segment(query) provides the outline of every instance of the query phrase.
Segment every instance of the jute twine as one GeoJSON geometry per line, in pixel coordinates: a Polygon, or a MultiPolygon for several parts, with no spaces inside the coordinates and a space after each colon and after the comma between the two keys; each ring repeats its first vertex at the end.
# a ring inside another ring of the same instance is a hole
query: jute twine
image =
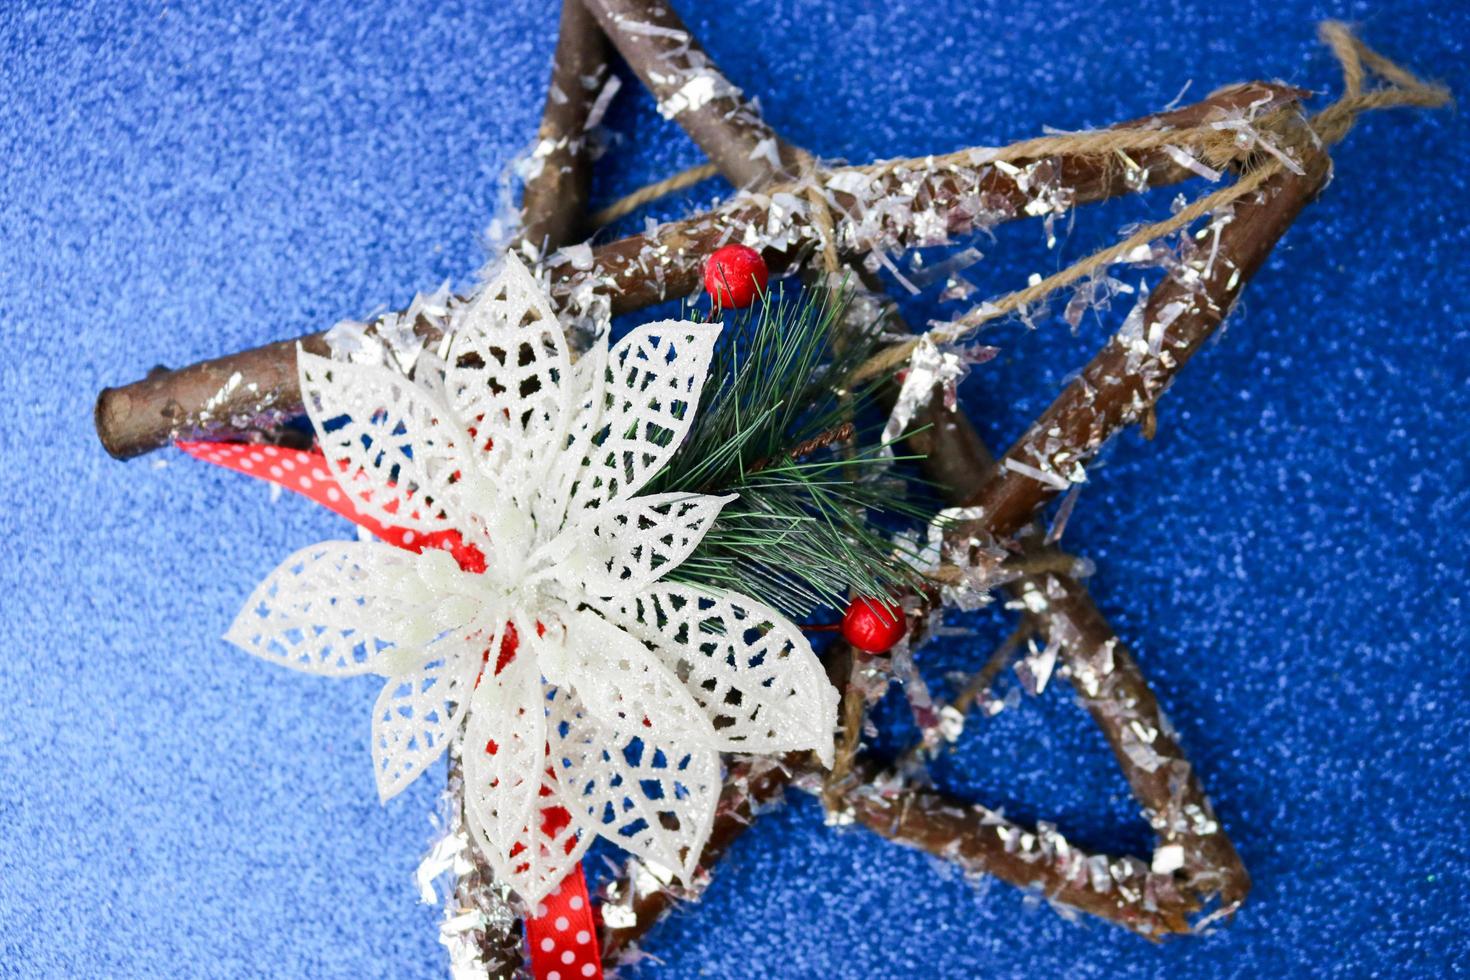
{"type": "Polygon", "coordinates": [[[707,163],[677,173],[665,179],[645,186],[615,201],[610,205],[594,213],[590,220],[594,228],[602,227],[636,210],[645,204],[694,185],[702,181],[718,175],[718,169],[713,163],[707,163]]]}

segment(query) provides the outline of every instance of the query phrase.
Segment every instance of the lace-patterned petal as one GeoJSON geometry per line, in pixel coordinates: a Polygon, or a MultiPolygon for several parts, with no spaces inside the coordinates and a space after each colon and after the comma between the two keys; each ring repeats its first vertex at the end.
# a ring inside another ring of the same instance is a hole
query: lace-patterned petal
{"type": "Polygon", "coordinates": [[[391,674],[399,670],[407,641],[404,628],[417,611],[406,599],[399,584],[412,576],[413,555],[379,542],[324,542],[301,549],[289,557],[256,587],[224,637],[250,654],[291,669],[327,676],[346,676],[372,672],[391,674]]]}
{"type": "Polygon", "coordinates": [[[599,435],[606,401],[608,349],[604,330],[571,369],[569,412],[571,421],[542,497],[545,521],[548,526],[560,527],[567,512],[573,488],[582,473],[593,439],[599,435]]]}
{"type": "Polygon", "coordinates": [[[685,682],[688,692],[705,708],[719,738],[715,747],[723,751],[770,753],[799,750],[815,750],[826,764],[831,764],[838,697],[800,630],[774,610],[742,595],[712,593],[681,585],[659,583],[630,598],[590,602],[612,622],[649,644],[662,661],[685,682]]]}
{"type": "Polygon", "coordinates": [[[626,736],[649,735],[655,739],[677,741],[683,744],[713,747],[718,739],[705,711],[666,664],[641,641],[595,613],[585,610],[567,615],[565,646],[558,651],[547,650],[546,663],[556,665],[557,682],[569,684],[587,711],[602,727],[626,736]]]}
{"type": "Polygon", "coordinates": [[[682,563],[700,543],[724,505],[738,495],[717,496],[672,492],[610,502],[593,513],[596,519],[590,530],[592,538],[582,553],[590,563],[582,581],[587,592],[598,597],[626,596],[643,590],[682,563]]]}
{"type": "Polygon", "coordinates": [[[455,484],[466,461],[467,438],[439,399],[398,372],[380,367],[336,361],[298,351],[298,366],[305,403],[328,465],[341,488],[360,509],[384,524],[426,533],[454,530],[449,514],[457,511],[455,484]]]}
{"type": "Polygon", "coordinates": [[[563,330],[547,301],[544,289],[514,255],[507,255],[501,272],[462,313],[450,349],[445,381],[449,402],[467,429],[473,430],[476,452],[504,489],[529,509],[562,447],[569,418],[570,363],[563,330]]]}
{"type": "Polygon", "coordinates": [[[562,794],[569,808],[581,807],[589,828],[641,858],[673,870],[690,883],[710,832],[722,787],[720,760],[716,751],[657,741],[647,735],[628,739],[597,725],[573,695],[559,688],[553,695],[551,712],[553,757],[558,764],[562,794]]]}
{"type": "MultiPolygon", "coordinates": [[[[565,806],[555,778],[556,767],[548,756],[547,700],[534,656],[517,656],[496,676],[484,675],[472,698],[471,717],[465,731],[463,747],[467,823],[499,879],[511,885],[524,901],[533,905],[558,885],[579,859],[595,834],[583,832],[586,821],[565,806]]],[[[518,625],[520,637],[535,636],[518,625]]]]}
{"type": "Polygon", "coordinates": [[[635,329],[611,350],[608,361],[608,376],[599,427],[594,434],[570,501],[572,512],[595,509],[611,501],[632,497],[664,465],[680,445],[693,421],[720,326],[677,321],[663,321],[635,329]]]}
{"type": "MultiPolygon", "coordinates": [[[[485,647],[483,636],[444,639],[432,645],[424,662],[389,679],[373,707],[372,754],[380,799],[385,802],[400,792],[440,757],[465,718],[473,683],[480,669],[485,647]]],[[[496,635],[492,649],[498,649],[501,635],[496,635]]]]}

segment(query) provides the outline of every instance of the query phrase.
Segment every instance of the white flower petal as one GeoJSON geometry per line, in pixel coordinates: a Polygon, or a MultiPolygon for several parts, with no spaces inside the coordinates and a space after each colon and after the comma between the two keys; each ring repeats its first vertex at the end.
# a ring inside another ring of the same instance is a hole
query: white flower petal
{"type": "MultiPolygon", "coordinates": [[[[565,617],[565,647],[557,652],[562,659],[557,682],[569,684],[591,716],[604,727],[625,736],[650,735],[656,739],[684,745],[714,747],[718,737],[704,709],[670,668],[641,641],[590,610],[582,610],[565,617]]],[[[548,651],[548,664],[558,656],[548,651]]]]}
{"type": "Polygon", "coordinates": [[[468,439],[439,398],[396,371],[381,367],[330,360],[298,350],[298,367],[305,404],[329,467],[339,485],[361,510],[385,524],[427,533],[455,529],[449,515],[457,511],[455,482],[468,462],[468,439]]]}
{"type": "Polygon", "coordinates": [[[673,492],[613,501],[594,511],[589,540],[578,558],[587,564],[582,579],[586,591],[598,597],[625,596],[642,591],[683,563],[699,544],[725,504],[739,495],[718,496],[673,492]]]}
{"type": "MultiPolygon", "coordinates": [[[[485,639],[481,636],[442,639],[431,647],[430,660],[389,679],[374,705],[372,727],[372,756],[380,798],[385,802],[400,792],[440,757],[465,718],[475,678],[480,673],[485,639]]],[[[500,634],[496,635],[493,648],[498,649],[500,634]]]]}
{"type": "Polygon", "coordinates": [[[629,633],[647,642],[705,709],[714,726],[719,750],[755,753],[813,750],[826,764],[831,765],[838,696],[799,629],[774,610],[739,594],[719,594],[681,585],[659,583],[631,598],[588,603],[629,633]]]}
{"type": "Polygon", "coordinates": [[[569,409],[572,420],[557,459],[547,480],[537,514],[537,521],[548,527],[561,528],[573,488],[580,476],[593,440],[600,434],[602,417],[606,402],[608,348],[604,334],[595,339],[589,348],[572,367],[569,409]]]}
{"type": "Polygon", "coordinates": [[[570,363],[563,329],[550,307],[544,290],[514,255],[507,255],[501,272],[457,317],[445,378],[448,400],[467,429],[473,430],[477,455],[501,486],[529,510],[563,444],[570,420],[570,363]]]}
{"type": "Polygon", "coordinates": [[[609,373],[599,424],[571,497],[571,512],[595,509],[610,501],[632,497],[657,473],[679,447],[692,424],[720,326],[680,321],[662,321],[635,329],[610,351],[607,369],[609,373]]]}
{"type": "Polygon", "coordinates": [[[561,794],[569,807],[581,809],[586,826],[640,858],[674,870],[690,884],[711,829],[723,785],[718,752],[677,742],[661,742],[647,735],[631,738],[608,731],[591,718],[573,695],[559,688],[552,699],[553,758],[557,764],[561,794]]]}
{"type": "Polygon", "coordinates": [[[301,549],[289,557],[258,585],[224,637],[250,654],[292,669],[327,676],[347,676],[370,672],[393,673],[400,669],[401,657],[418,649],[404,628],[419,612],[400,585],[414,577],[412,554],[379,542],[324,542],[301,549]]]}
{"type": "MultiPolygon", "coordinates": [[[[553,775],[555,768],[547,755],[547,702],[535,656],[518,654],[498,675],[485,674],[475,692],[462,747],[464,767],[467,823],[499,879],[510,885],[531,906],[556,887],[577,862],[595,834],[582,832],[585,823],[579,813],[565,808],[553,775]]],[[[535,632],[517,627],[523,641],[535,632]]]]}

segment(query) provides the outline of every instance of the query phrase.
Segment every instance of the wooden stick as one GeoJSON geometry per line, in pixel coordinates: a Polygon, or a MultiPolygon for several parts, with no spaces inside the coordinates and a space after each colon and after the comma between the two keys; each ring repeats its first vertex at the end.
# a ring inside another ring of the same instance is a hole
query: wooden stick
{"type": "MultiPolygon", "coordinates": [[[[993,865],[996,876],[1040,887],[1052,899],[1149,935],[1189,930],[1189,918],[1218,897],[1221,912],[1233,911],[1245,898],[1251,881],[1139,669],[1079,583],[1050,573],[1040,582],[1026,578],[1010,588],[1041,598],[1047,633],[1058,640],[1084,704],[1105,735],[1160,840],[1151,868],[1127,858],[1117,873],[1085,874],[1066,848],[1046,842],[1044,834],[1012,826],[997,827],[989,810],[966,806],[930,790],[899,785],[880,791],[858,785],[848,797],[857,820],[888,837],[983,870],[993,865]],[[996,850],[995,837],[1004,836],[1008,845],[996,850]]],[[[1242,202],[1221,232],[1214,261],[1202,269],[1176,270],[1150,298],[1142,321],[1146,328],[1177,302],[1156,353],[1142,358],[1125,331],[1116,337],[1017,444],[1045,437],[1053,460],[1073,460],[1093,452],[1127,420],[1140,417],[1228,313],[1243,286],[1327,177],[1326,159],[1311,159],[1306,176],[1279,173],[1264,187],[1259,200],[1242,202]]],[[[958,413],[945,413],[936,397],[919,438],[936,464],[931,474],[948,495],[983,509],[956,534],[960,540],[1008,538],[1020,531],[1050,492],[1038,496],[1034,487],[1054,488],[1003,464],[993,466],[974,431],[958,413]],[[977,488],[967,493],[978,468],[990,469],[977,488]]],[[[1083,864],[1096,870],[1116,866],[1091,855],[1083,864]]]]}
{"type": "Polygon", "coordinates": [[[1080,467],[1126,425],[1139,421],[1173,381],[1182,367],[1201,349],[1233,307],[1242,290],[1301,211],[1323,186],[1331,165],[1321,154],[1308,158],[1304,177],[1283,172],[1270,179],[1255,198],[1239,201],[1229,222],[1220,231],[1213,261],[1192,262],[1174,272],[1151,294],[1139,324],[1125,326],[1007,451],[990,479],[963,503],[980,509],[982,517],[956,525],[951,540],[963,541],[974,535],[1005,539],[1024,527],[1038,508],[1085,475],[1080,467]]]}
{"type": "MultiPolygon", "coordinates": [[[[1026,599],[1043,634],[1061,640],[1061,656],[1084,705],[1103,732],[1159,840],[1154,856],[1171,871],[1155,873],[1139,859],[1082,854],[1066,847],[1053,828],[1029,828],[998,820],[988,809],[906,786],[898,773],[882,774],[889,786],[875,801],[871,788],[854,784],[845,798],[857,821],[889,838],[961,863],[970,872],[987,872],[1023,888],[1038,888],[1052,900],[1149,936],[1190,930],[1192,917],[1218,899],[1220,912],[1232,911],[1242,903],[1250,887],[1250,878],[1211,806],[1204,789],[1136,663],[1096,607],[1083,584],[1065,575],[1046,572],[1005,584],[1009,594],[1026,599]],[[1178,845],[1179,866],[1172,868],[1174,853],[1160,849],[1178,845]],[[1009,844],[997,851],[993,837],[1009,844]]],[[[915,421],[924,428],[910,440],[910,449],[926,452],[926,472],[950,501],[960,500],[995,477],[995,464],[964,413],[946,411],[939,392],[915,421]]]]}
{"type": "Polygon", "coordinates": [[[590,112],[610,75],[606,38],[580,0],[563,0],[552,74],[534,152],[541,168],[526,180],[523,191],[521,240],[531,246],[541,256],[572,242],[580,241],[587,231],[588,197],[592,170],[587,126],[590,112]]]}
{"type": "Polygon", "coordinates": [[[798,153],[779,138],[735,85],[727,79],[668,3],[639,0],[583,0],[615,47],[657,101],[661,115],[674,120],[692,137],[723,176],[737,186],[755,187],[797,175],[798,153]]]}
{"type": "MultiPolygon", "coordinates": [[[[134,458],[182,438],[245,439],[303,411],[295,363],[296,346],[322,357],[330,353],[322,332],[202,362],[179,370],[156,369],[143,380],[100,392],[93,417],[103,447],[117,459],[134,458]]],[[[557,302],[574,305],[590,293],[606,297],[613,314],[628,312],[699,289],[704,256],[751,227],[765,229],[769,215],[767,203],[748,200],[593,248],[590,265],[573,255],[552,256],[546,270],[557,302]]],[[[950,235],[964,235],[978,226],[1023,216],[1033,193],[1001,169],[981,168],[976,171],[891,171],[879,178],[871,194],[908,196],[928,210],[950,235]]],[[[1118,164],[1091,158],[1053,158],[1044,164],[1056,173],[1049,191],[1077,205],[1137,190],[1136,176],[1118,164]]],[[[1262,101],[1278,106],[1295,100],[1297,89],[1253,82],[1223,90],[1197,104],[1121,125],[1185,126],[1262,101]]],[[[793,217],[793,247],[783,252],[768,250],[765,255],[774,272],[784,272],[821,239],[819,231],[793,217]]],[[[1161,152],[1134,162],[1147,171],[1150,187],[1188,179],[1195,175],[1161,152]]],[[[873,245],[873,229],[861,230],[847,217],[837,227],[838,248],[844,259],[857,256],[873,245]]],[[[897,248],[926,241],[915,227],[887,228],[897,248]]],[[[440,327],[433,317],[418,317],[412,328],[429,343],[438,339],[440,327]]],[[[832,192],[833,209],[841,217],[860,206],[851,194],[832,192]]]]}
{"type": "Polygon", "coordinates": [[[1249,875],[1215,813],[1197,773],[1180,746],[1179,740],[1128,648],[1122,644],[1081,584],[1070,577],[1051,575],[1043,587],[1046,606],[1041,622],[1049,637],[1061,639],[1061,655],[1080,700],[1104,735],[1158,838],[1154,862],[1170,868],[1181,893],[1192,896],[1200,903],[1218,897],[1221,911],[1232,911],[1243,902],[1251,886],[1249,875]],[[1177,859],[1163,849],[1178,847],[1177,859]]]}
{"type": "Polygon", "coordinates": [[[1050,826],[1024,827],[981,805],[961,802],[940,791],[885,782],[888,775],[877,768],[866,771],[863,786],[847,796],[855,821],[888,840],[919,849],[972,873],[989,875],[1023,889],[1037,891],[1055,904],[1081,911],[1151,937],[1189,931],[1188,914],[1198,910],[1187,898],[1178,898],[1169,876],[1152,874],[1142,862],[1132,858],[1113,858],[1083,852],[1050,826]]]}

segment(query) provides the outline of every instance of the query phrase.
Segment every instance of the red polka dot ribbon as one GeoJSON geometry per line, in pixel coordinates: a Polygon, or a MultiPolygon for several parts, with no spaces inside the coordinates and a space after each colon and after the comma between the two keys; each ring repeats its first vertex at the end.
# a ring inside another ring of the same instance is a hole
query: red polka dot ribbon
{"type": "Polygon", "coordinates": [[[538,980],[582,980],[603,977],[596,939],[595,922],[584,873],[579,865],[537,908],[526,924],[533,971],[538,980]]]}
{"type": "Polygon", "coordinates": [[[359,509],[351,497],[342,491],[321,453],[268,445],[183,441],[176,443],[179,449],[200,460],[264,480],[300,494],[356,524],[387,543],[416,553],[431,547],[445,547],[451,536],[457,542],[458,532],[441,532],[431,535],[418,534],[411,530],[386,525],[359,509]]]}
{"type": "MultiPolygon", "coordinates": [[[[181,441],[178,448],[197,459],[270,482],[302,495],[348,519],[385,542],[415,553],[435,547],[449,551],[466,571],[485,571],[485,558],[473,544],[465,544],[456,530],[423,535],[410,530],[386,525],[360,510],[332,476],[322,453],[268,445],[181,441]]],[[[601,980],[603,975],[598,947],[596,921],[583,870],[580,863],[540,905],[526,923],[534,976],[540,980],[601,980]]],[[[569,819],[561,808],[548,808],[542,815],[552,821],[569,819]]]]}

